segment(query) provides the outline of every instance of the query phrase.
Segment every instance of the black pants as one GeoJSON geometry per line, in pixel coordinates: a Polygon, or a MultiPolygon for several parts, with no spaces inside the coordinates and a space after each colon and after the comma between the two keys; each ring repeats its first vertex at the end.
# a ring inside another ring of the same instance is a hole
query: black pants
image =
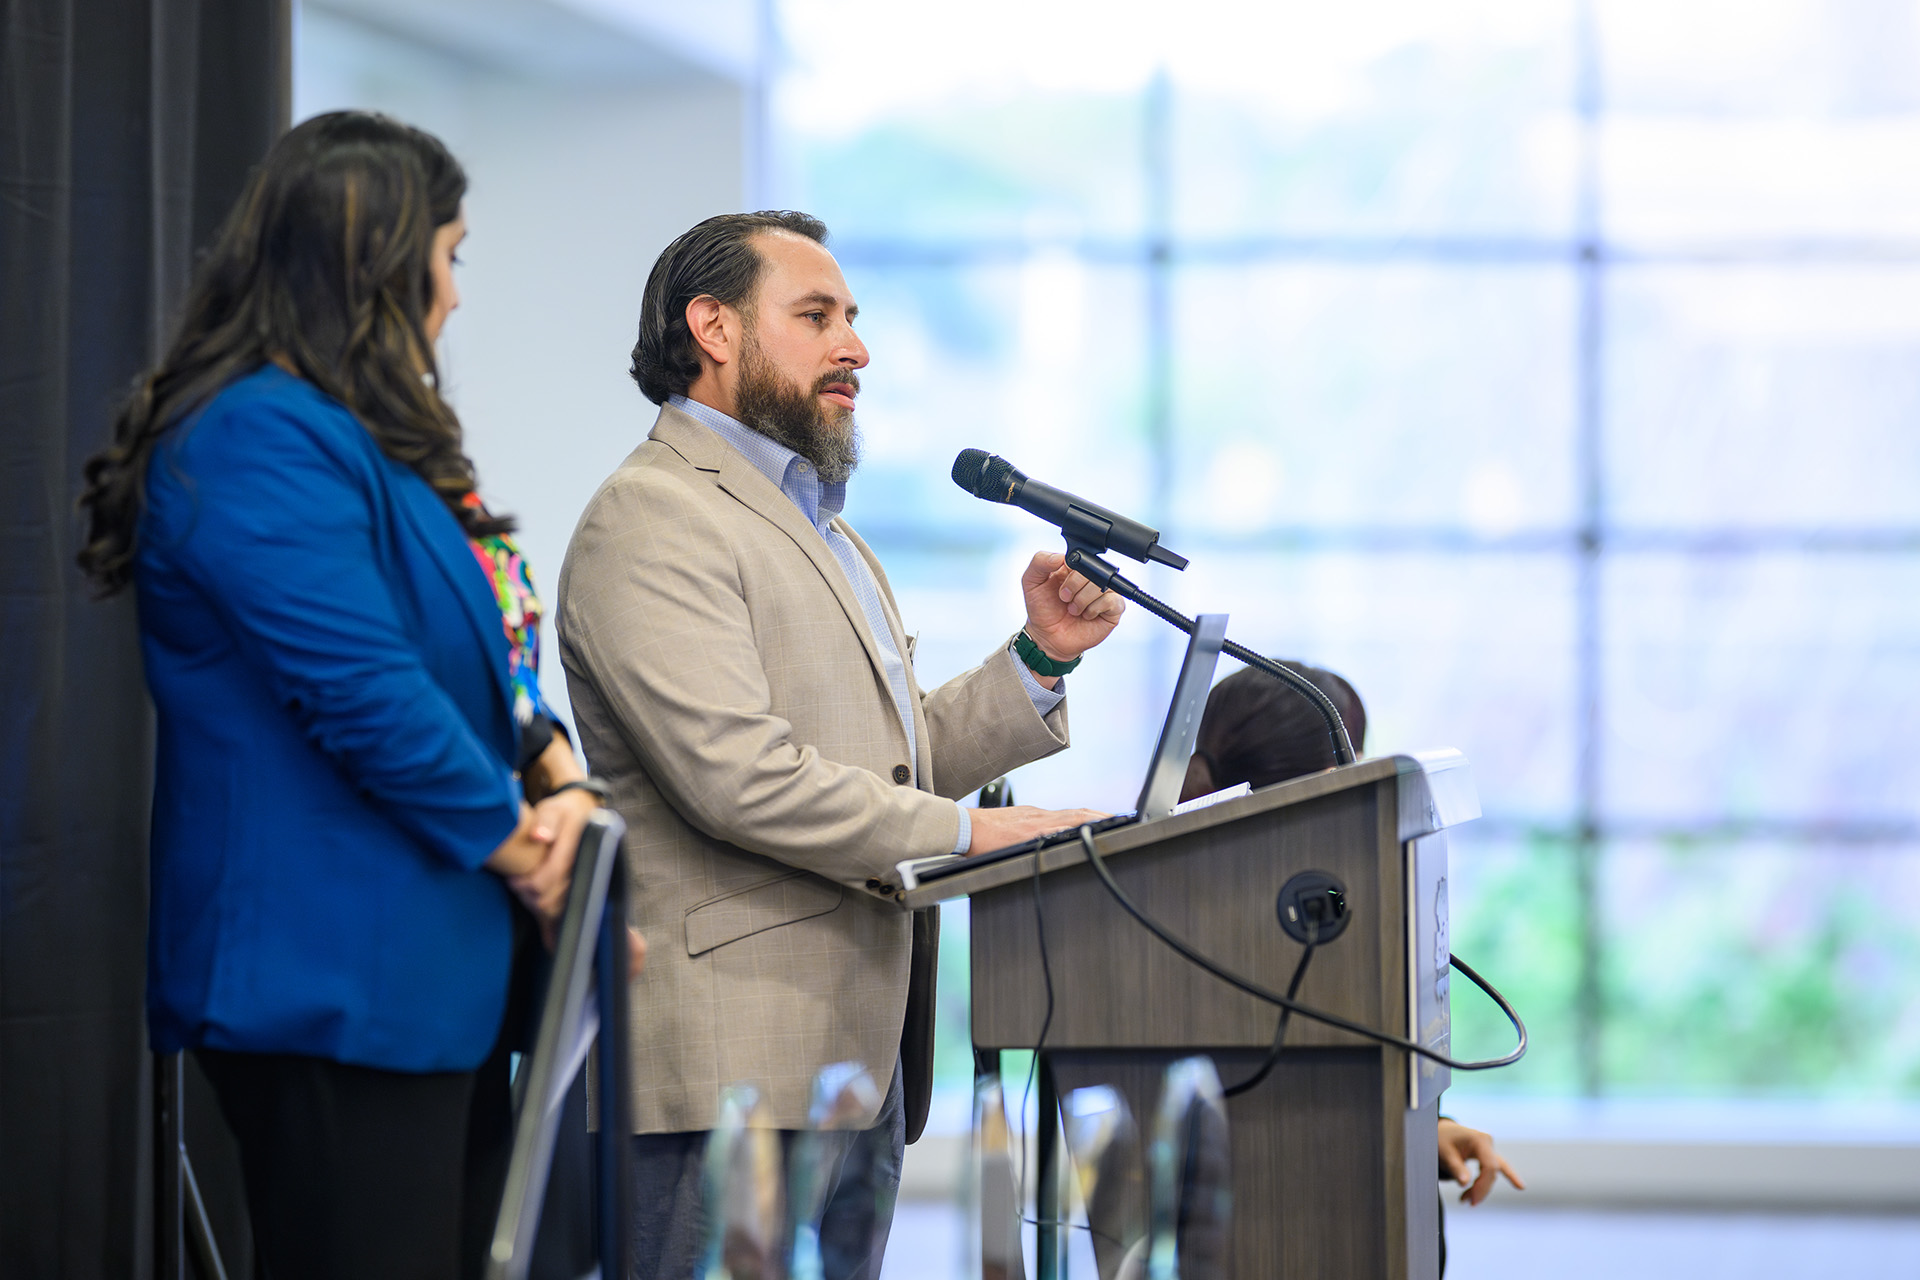
{"type": "MultiPolygon", "coordinates": [[[[474,1071],[425,1074],[391,1072],[300,1056],[194,1050],[240,1148],[257,1257],[265,1280],[478,1280],[484,1273],[513,1143],[510,1059],[521,1048],[551,964],[527,916],[515,911],[515,961],[499,1036],[489,1057],[474,1071]]],[[[568,1095],[556,1143],[529,1274],[535,1280],[570,1280],[591,1270],[594,1259],[592,1164],[583,1071],[568,1095]]]]}
{"type": "Polygon", "coordinates": [[[498,1203],[498,1157],[468,1139],[477,1127],[491,1142],[508,1133],[505,1091],[475,1089],[479,1072],[399,1073],[292,1055],[234,1053],[201,1049],[195,1052],[240,1148],[257,1254],[267,1280],[460,1280],[464,1238],[484,1239],[498,1203]]]}

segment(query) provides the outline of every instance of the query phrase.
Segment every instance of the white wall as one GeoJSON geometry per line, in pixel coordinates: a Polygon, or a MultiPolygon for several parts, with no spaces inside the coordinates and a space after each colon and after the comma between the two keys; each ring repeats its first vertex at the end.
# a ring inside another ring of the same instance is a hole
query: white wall
{"type": "MultiPolygon", "coordinates": [[[[703,217],[741,207],[748,97],[741,86],[696,67],[661,73],[658,60],[625,78],[601,68],[574,78],[485,64],[311,5],[302,12],[295,53],[295,119],[346,106],[384,110],[441,136],[469,172],[468,234],[458,278],[464,299],[442,338],[443,385],[464,423],[488,505],[519,517],[522,544],[549,605],[573,524],[596,486],[647,433],[655,412],[626,375],[646,273],[665,244],[703,217]]],[[[550,632],[544,639],[543,688],[558,710],[566,711],[564,678],[550,632]]]]}

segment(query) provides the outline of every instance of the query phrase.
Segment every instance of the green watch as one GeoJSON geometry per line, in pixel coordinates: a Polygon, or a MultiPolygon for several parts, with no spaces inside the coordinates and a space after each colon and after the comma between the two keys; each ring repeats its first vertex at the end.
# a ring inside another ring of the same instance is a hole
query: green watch
{"type": "Polygon", "coordinates": [[[1024,664],[1037,675],[1048,677],[1062,676],[1074,670],[1080,663],[1084,655],[1064,662],[1051,659],[1023,628],[1014,639],[1013,648],[1024,664]]]}

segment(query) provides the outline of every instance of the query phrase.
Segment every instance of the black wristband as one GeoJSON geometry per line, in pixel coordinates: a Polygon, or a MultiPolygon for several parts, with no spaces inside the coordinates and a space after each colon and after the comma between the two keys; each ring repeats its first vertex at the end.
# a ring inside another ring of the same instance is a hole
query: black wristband
{"type": "Polygon", "coordinates": [[[600,779],[588,777],[560,784],[549,793],[549,797],[573,790],[585,791],[593,795],[604,805],[610,798],[610,788],[600,779]]]}

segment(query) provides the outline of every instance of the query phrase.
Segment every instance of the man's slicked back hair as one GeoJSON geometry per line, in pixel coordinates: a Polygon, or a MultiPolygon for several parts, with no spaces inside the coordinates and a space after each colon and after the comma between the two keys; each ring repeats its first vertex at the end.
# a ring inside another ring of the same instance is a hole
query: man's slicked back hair
{"type": "Polygon", "coordinates": [[[787,231],[825,245],[828,232],[823,221],[801,212],[782,210],[718,215],[701,222],[668,245],[654,265],[644,290],[637,342],[633,350],[630,374],[650,401],[662,405],[673,395],[684,394],[701,373],[701,355],[686,320],[687,305],[697,297],[710,296],[751,316],[753,298],[766,263],[753,243],[754,237],[771,232],[787,231]]]}

